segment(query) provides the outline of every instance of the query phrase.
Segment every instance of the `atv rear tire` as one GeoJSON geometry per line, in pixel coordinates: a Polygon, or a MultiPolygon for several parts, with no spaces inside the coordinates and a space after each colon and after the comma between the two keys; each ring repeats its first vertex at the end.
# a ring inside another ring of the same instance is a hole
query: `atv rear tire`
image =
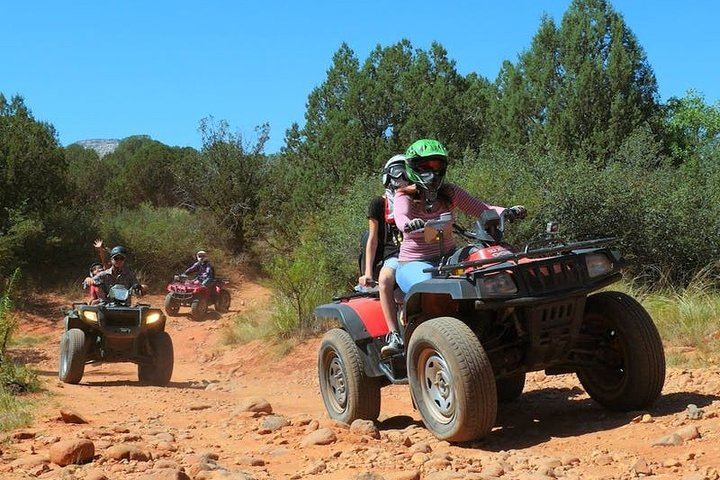
{"type": "Polygon", "coordinates": [[[321,395],[329,416],[333,419],[349,424],[358,419],[375,420],[379,417],[381,400],[380,385],[381,378],[368,377],[365,372],[360,351],[347,331],[335,328],[327,332],[321,342],[318,359],[318,370],[321,395]]]}
{"type": "Polygon", "coordinates": [[[517,399],[523,392],[526,379],[526,373],[521,373],[512,376],[496,380],[496,388],[499,403],[509,403],[517,399]]]}
{"type": "Polygon", "coordinates": [[[172,340],[170,336],[167,332],[159,332],[149,336],[148,341],[152,350],[152,364],[138,364],[138,377],[140,382],[160,386],[166,386],[170,381],[174,366],[174,352],[172,340]]]}
{"type": "Polygon", "coordinates": [[[649,314],[635,299],[621,292],[603,292],[590,296],[587,300],[581,334],[589,337],[599,346],[596,354],[600,364],[592,367],[585,367],[578,370],[577,376],[590,397],[610,410],[623,411],[639,410],[648,407],[658,398],[664,385],[666,370],[665,357],[661,338],[649,314]]]}
{"type": "Polygon", "coordinates": [[[180,301],[174,297],[172,293],[168,293],[165,298],[164,305],[167,316],[177,316],[180,306],[180,301]]]}
{"type": "Polygon", "coordinates": [[[208,303],[207,298],[201,297],[193,300],[191,304],[191,316],[192,320],[197,321],[202,321],[206,315],[208,307],[208,303]]]}
{"type": "Polygon", "coordinates": [[[84,374],[86,350],[85,343],[85,333],[82,329],[72,328],[62,334],[60,344],[59,373],[59,378],[62,382],[70,384],[78,384],[81,380],[84,374]]]}
{"type": "Polygon", "coordinates": [[[231,298],[230,293],[226,290],[222,290],[217,294],[217,298],[215,300],[215,310],[219,313],[223,314],[228,312],[230,308],[231,298]]]}
{"type": "Polygon", "coordinates": [[[493,370],[488,357],[480,341],[468,326],[459,320],[451,317],[440,317],[422,323],[412,334],[407,353],[409,383],[412,397],[427,428],[439,439],[454,442],[462,442],[479,438],[488,434],[496,421],[498,400],[493,370]]]}

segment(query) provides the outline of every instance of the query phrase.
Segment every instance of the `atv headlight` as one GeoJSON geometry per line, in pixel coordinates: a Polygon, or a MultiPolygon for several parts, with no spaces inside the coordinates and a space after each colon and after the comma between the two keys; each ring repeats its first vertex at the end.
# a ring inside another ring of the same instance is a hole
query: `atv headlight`
{"type": "Polygon", "coordinates": [[[90,310],[83,310],[82,313],[83,318],[88,322],[93,323],[97,323],[98,321],[98,316],[96,311],[90,310]]]}
{"type": "Polygon", "coordinates": [[[485,276],[479,282],[481,293],[488,295],[509,295],[517,293],[518,289],[511,275],[506,272],[502,272],[496,274],[485,276]]]}
{"type": "Polygon", "coordinates": [[[147,315],[145,321],[146,324],[152,324],[160,320],[161,316],[161,312],[152,312],[147,315]]]}
{"type": "Polygon", "coordinates": [[[613,265],[609,258],[604,254],[589,254],[591,255],[586,255],[585,260],[588,273],[589,277],[594,278],[606,274],[612,270],[613,265]]]}

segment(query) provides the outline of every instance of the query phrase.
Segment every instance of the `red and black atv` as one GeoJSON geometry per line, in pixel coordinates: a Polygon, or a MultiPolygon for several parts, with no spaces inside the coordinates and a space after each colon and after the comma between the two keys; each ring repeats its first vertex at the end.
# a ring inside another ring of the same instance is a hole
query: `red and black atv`
{"type": "Polygon", "coordinates": [[[209,285],[205,285],[198,279],[190,279],[186,274],[174,275],[173,281],[167,285],[167,293],[164,304],[167,316],[177,316],[181,306],[191,307],[191,318],[195,321],[201,321],[205,316],[210,305],[214,305],[214,309],[220,314],[229,312],[231,300],[230,293],[225,287],[227,283],[224,279],[216,279],[209,285]]]}
{"type": "MultiPolygon", "coordinates": [[[[521,250],[502,242],[506,217],[512,214],[506,210],[502,215],[485,211],[474,231],[454,230],[471,242],[445,258],[437,268],[432,269],[433,277],[412,287],[399,308],[399,323],[405,346],[402,352],[385,359],[380,354],[387,330],[377,293],[356,293],[315,308],[316,319],[337,324],[322,339],[318,359],[319,381],[323,401],[331,418],[350,424],[354,419],[378,419],[382,386],[409,383],[411,397],[427,428],[438,438],[458,443],[487,436],[496,422],[498,403],[513,401],[522,394],[527,372],[544,370],[547,375],[574,373],[590,397],[610,410],[627,411],[646,408],[659,397],[665,381],[666,366],[662,341],[650,315],[634,298],[618,291],[597,291],[621,279],[621,255],[608,247],[614,239],[600,239],[568,243],[559,236],[554,223],[521,250]]],[[[449,216],[426,223],[424,238],[442,240],[449,216]]]]}

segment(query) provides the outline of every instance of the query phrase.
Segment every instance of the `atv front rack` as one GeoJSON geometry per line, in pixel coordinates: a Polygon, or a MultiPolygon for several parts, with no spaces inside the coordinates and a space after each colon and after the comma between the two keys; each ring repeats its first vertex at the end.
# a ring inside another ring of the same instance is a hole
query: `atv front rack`
{"type": "Polygon", "coordinates": [[[561,254],[566,254],[576,250],[596,248],[603,247],[615,241],[616,237],[603,238],[562,244],[550,247],[530,249],[532,242],[527,245],[524,251],[495,257],[487,259],[469,261],[452,264],[446,264],[434,267],[424,269],[423,272],[442,275],[458,269],[463,269],[482,266],[492,264],[497,264],[512,261],[516,261],[523,258],[536,258],[561,254]]]}

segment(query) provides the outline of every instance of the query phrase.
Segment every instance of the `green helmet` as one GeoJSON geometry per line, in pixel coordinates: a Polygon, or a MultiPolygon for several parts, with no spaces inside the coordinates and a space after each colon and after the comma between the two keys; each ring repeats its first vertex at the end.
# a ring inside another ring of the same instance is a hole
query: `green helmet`
{"type": "Polygon", "coordinates": [[[414,142],[406,151],[406,166],[407,176],[409,180],[427,191],[434,198],[443,183],[448,161],[447,156],[447,151],[443,145],[436,140],[430,139],[421,139],[414,142]]]}

